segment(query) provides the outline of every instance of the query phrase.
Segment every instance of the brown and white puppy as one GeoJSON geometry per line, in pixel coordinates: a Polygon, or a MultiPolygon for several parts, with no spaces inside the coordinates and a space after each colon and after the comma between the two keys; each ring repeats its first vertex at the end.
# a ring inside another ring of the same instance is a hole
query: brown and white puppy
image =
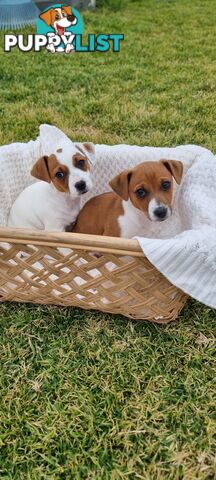
{"type": "Polygon", "coordinates": [[[70,6],[61,6],[63,7],[55,8],[51,8],[47,10],[40,15],[40,17],[47,25],[52,27],[54,30],[56,34],[61,35],[59,36],[64,35],[65,31],[65,29],[77,23],[77,19],[72,12],[72,10],[70,6]]]}
{"type": "Polygon", "coordinates": [[[173,187],[173,177],[179,185],[183,174],[183,165],[180,161],[170,160],[162,160],[158,162],[144,162],[132,169],[124,171],[111,180],[110,185],[114,191],[97,196],[88,201],[80,212],[76,223],[72,231],[79,233],[83,233],[131,238],[135,236],[144,235],[147,226],[146,220],[154,222],[161,222],[167,219],[172,213],[173,187]]]}
{"type": "Polygon", "coordinates": [[[32,168],[31,175],[41,181],[32,184],[23,191],[16,200],[11,209],[8,221],[8,226],[20,228],[28,228],[40,230],[64,231],[67,226],[75,221],[80,210],[81,200],[81,196],[89,191],[92,187],[92,182],[90,172],[90,165],[93,161],[94,157],[94,145],[90,143],[79,144],[75,144],[69,140],[64,140],[51,155],[41,157],[32,168]]]}
{"type": "MultiPolygon", "coordinates": [[[[60,47],[55,48],[55,44],[52,41],[52,36],[57,35],[61,36],[70,34],[66,30],[66,29],[77,24],[77,19],[73,13],[70,6],[64,6],[57,8],[51,8],[47,10],[40,15],[40,19],[44,21],[47,25],[52,27],[55,33],[49,33],[49,44],[46,49],[52,52],[50,53],[55,53],[55,51],[63,51],[64,49],[60,47]]],[[[65,48],[65,53],[69,53],[74,50],[74,46],[72,45],[72,41],[75,36],[70,33],[71,42],[67,44],[65,48]]]]}

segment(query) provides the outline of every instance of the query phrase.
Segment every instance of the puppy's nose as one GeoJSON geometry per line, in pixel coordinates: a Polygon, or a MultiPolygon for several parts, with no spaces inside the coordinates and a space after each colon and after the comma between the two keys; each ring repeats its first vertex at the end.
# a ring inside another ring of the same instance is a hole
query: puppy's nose
{"type": "Polygon", "coordinates": [[[73,14],[69,15],[71,14],[67,15],[67,17],[68,21],[73,22],[76,18],[73,14]]]}
{"type": "Polygon", "coordinates": [[[155,216],[160,220],[164,220],[166,218],[167,214],[167,208],[165,206],[161,206],[157,208],[154,211],[155,216]]]}
{"type": "Polygon", "coordinates": [[[84,194],[82,193],[86,193],[87,189],[86,182],[83,180],[80,181],[75,184],[75,187],[79,193],[84,194]]]}

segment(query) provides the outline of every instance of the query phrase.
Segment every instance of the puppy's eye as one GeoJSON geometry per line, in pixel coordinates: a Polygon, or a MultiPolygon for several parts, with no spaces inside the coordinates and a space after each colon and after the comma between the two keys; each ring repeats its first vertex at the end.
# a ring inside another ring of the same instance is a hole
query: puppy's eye
{"type": "Polygon", "coordinates": [[[171,186],[171,182],[169,181],[162,181],[161,186],[161,187],[163,191],[167,191],[169,190],[171,186]]]}
{"type": "Polygon", "coordinates": [[[65,178],[65,174],[63,172],[59,171],[58,171],[55,175],[56,178],[61,180],[65,178]]]}
{"type": "Polygon", "coordinates": [[[67,17],[67,14],[63,12],[62,15],[63,17],[67,17]]]}
{"type": "Polygon", "coordinates": [[[147,191],[143,188],[138,188],[140,189],[137,189],[135,193],[138,198],[143,198],[147,195],[147,191]]]}
{"type": "Polygon", "coordinates": [[[85,164],[85,160],[81,159],[79,160],[78,160],[76,164],[77,168],[82,169],[84,168],[85,164]]]}
{"type": "Polygon", "coordinates": [[[56,14],[55,19],[55,20],[59,20],[60,18],[59,14],[56,14]]]}

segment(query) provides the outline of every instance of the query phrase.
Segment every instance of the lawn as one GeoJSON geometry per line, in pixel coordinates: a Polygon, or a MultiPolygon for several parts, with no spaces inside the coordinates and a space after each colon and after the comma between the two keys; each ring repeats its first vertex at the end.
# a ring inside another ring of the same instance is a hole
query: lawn
{"type": "MultiPolygon", "coordinates": [[[[71,480],[92,479],[97,480],[140,479],[147,480],[216,479],[215,376],[215,354],[216,312],[192,300],[187,305],[177,321],[167,326],[158,326],[144,322],[131,322],[122,317],[70,308],[44,307],[29,305],[0,304],[0,355],[2,368],[0,374],[0,478],[10,480],[71,480]]],[[[0,107],[1,121],[0,144],[16,141],[26,141],[37,136],[39,125],[44,122],[54,124],[76,140],[90,140],[96,143],[134,143],[140,145],[172,146],[187,143],[197,143],[216,151],[215,40],[215,20],[212,0],[160,0],[120,1],[108,0],[106,7],[84,15],[86,33],[125,33],[120,54],[106,53],[77,54],[70,56],[51,55],[46,52],[23,54],[17,50],[7,55],[0,50],[0,107]]],[[[25,32],[35,32],[32,27],[25,32]]]]}

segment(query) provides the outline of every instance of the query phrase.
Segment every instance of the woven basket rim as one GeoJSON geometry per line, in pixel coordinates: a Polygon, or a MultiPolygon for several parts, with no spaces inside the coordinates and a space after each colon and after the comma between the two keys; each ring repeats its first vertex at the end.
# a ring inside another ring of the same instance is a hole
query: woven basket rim
{"type": "Polygon", "coordinates": [[[159,323],[166,323],[176,318],[186,301],[187,296],[169,281],[145,256],[137,239],[130,239],[61,232],[34,231],[30,230],[1,227],[0,232],[0,302],[7,301],[26,302],[55,305],[76,306],[89,310],[97,310],[116,314],[120,313],[129,318],[147,320],[159,323]],[[103,254],[98,256],[92,254],[98,252],[103,254]]]}
{"type": "Polygon", "coordinates": [[[74,233],[66,232],[35,231],[27,229],[12,228],[6,227],[0,227],[0,242],[9,242],[11,241],[15,244],[23,244],[32,243],[36,245],[59,247],[68,247],[83,250],[93,250],[95,249],[99,252],[112,252],[117,254],[130,255],[136,257],[145,257],[137,239],[129,239],[116,237],[74,233]]]}

